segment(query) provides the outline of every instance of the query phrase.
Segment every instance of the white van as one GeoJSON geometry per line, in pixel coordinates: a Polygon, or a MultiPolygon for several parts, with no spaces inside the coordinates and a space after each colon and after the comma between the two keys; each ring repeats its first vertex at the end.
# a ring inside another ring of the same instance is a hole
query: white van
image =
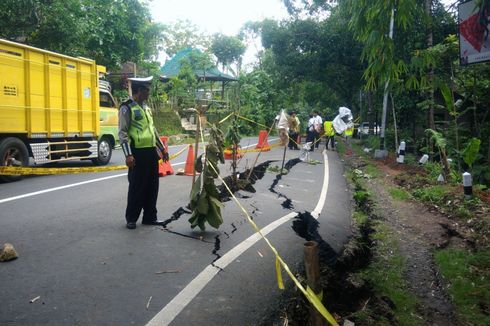
{"type": "MultiPolygon", "coordinates": [[[[369,133],[369,122],[363,122],[359,125],[358,130],[358,134],[360,138],[363,135],[368,135],[369,133]]],[[[379,134],[380,132],[380,127],[375,124],[374,130],[374,134],[379,134]]]]}

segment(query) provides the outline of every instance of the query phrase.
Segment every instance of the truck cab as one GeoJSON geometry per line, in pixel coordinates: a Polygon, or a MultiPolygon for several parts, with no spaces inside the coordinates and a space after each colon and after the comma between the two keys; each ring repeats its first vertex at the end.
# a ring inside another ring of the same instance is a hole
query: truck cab
{"type": "Polygon", "coordinates": [[[99,78],[99,97],[100,115],[99,119],[100,125],[100,132],[98,142],[98,157],[93,159],[94,164],[99,165],[105,165],[110,161],[112,154],[112,149],[119,145],[118,136],[118,106],[112,95],[110,83],[99,78]]]}

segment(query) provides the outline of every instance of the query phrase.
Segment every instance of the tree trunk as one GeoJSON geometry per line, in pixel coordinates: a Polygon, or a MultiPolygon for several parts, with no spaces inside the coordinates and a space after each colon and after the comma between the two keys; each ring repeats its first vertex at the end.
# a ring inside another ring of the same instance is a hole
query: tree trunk
{"type": "Polygon", "coordinates": [[[487,157],[487,162],[490,163],[490,136],[489,138],[488,146],[487,157]]]}
{"type": "Polygon", "coordinates": [[[396,116],[396,112],[394,104],[394,99],[392,94],[390,94],[392,110],[393,115],[394,127],[395,145],[395,151],[397,151],[399,145],[398,138],[397,123],[396,116]]]}
{"type": "MultiPolygon", "coordinates": [[[[429,82],[431,86],[429,93],[429,109],[428,120],[429,128],[436,131],[434,116],[434,96],[433,79],[434,71],[432,67],[428,74],[429,82]]],[[[426,37],[427,43],[427,48],[431,48],[433,45],[432,14],[431,10],[432,4],[432,0],[425,0],[425,9],[427,20],[427,39],[426,37]]],[[[432,155],[434,151],[433,142],[429,138],[429,151],[432,155]]]]}
{"type": "Polygon", "coordinates": [[[373,114],[372,99],[372,95],[371,91],[368,91],[367,93],[368,107],[368,117],[369,127],[368,134],[374,134],[373,129],[374,131],[374,124],[376,120],[373,114]]]}

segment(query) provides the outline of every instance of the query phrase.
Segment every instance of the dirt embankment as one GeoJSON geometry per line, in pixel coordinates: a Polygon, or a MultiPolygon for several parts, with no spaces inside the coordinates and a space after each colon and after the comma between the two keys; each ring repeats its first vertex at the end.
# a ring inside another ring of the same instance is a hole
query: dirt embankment
{"type": "MultiPolygon", "coordinates": [[[[369,161],[381,174],[372,178],[365,172],[369,160],[349,150],[344,157],[346,170],[354,172],[352,190],[357,211],[368,219],[356,225],[354,237],[346,247],[342,256],[334,260],[323,260],[321,269],[324,294],[324,303],[342,325],[345,318],[359,325],[432,325],[457,326],[465,324],[453,305],[447,291],[448,285],[439,272],[434,259],[434,251],[449,246],[471,250],[488,246],[489,225],[488,204],[483,195],[481,204],[472,211],[472,218],[462,219],[454,214],[462,203],[461,194],[463,190],[456,187],[449,193],[445,208],[420,202],[411,198],[396,200],[391,192],[394,188],[407,190],[425,187],[424,178],[414,177],[425,173],[421,167],[397,164],[393,158],[381,161],[369,161]],[[403,262],[400,274],[403,291],[414,297],[416,302],[406,318],[397,314],[405,308],[398,306],[395,302],[404,302],[380,293],[376,285],[359,276],[375,262],[377,268],[383,269],[382,260],[379,266],[379,255],[391,256],[391,254],[400,256],[403,262]],[[397,248],[380,250],[379,225],[388,230],[390,242],[397,248]]],[[[308,325],[308,304],[302,296],[292,291],[284,295],[284,300],[281,304],[284,308],[277,312],[275,319],[267,319],[267,323],[280,324],[277,320],[287,321],[289,325],[308,325]]]]}

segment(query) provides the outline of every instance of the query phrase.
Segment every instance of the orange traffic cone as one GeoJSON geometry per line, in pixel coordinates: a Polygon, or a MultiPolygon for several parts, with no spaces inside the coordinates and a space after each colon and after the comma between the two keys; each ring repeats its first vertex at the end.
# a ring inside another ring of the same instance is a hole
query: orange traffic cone
{"type": "MultiPolygon", "coordinates": [[[[231,146],[229,147],[227,147],[224,151],[224,158],[227,159],[232,159],[233,157],[233,147],[231,146]]],[[[237,160],[238,159],[243,157],[243,153],[241,153],[241,148],[239,145],[238,148],[236,155],[237,160]]]]}
{"type": "Polygon", "coordinates": [[[268,143],[268,134],[266,130],[261,130],[259,133],[259,141],[257,145],[256,144],[256,149],[262,149],[262,151],[268,151],[270,150],[270,146],[268,143]]]}
{"type": "MultiPolygon", "coordinates": [[[[174,174],[174,171],[170,163],[170,161],[165,162],[162,160],[160,160],[159,163],[159,176],[162,177],[168,175],[174,174]]],[[[167,140],[168,142],[168,137],[164,136],[160,137],[160,138],[164,146],[167,153],[168,153],[168,145],[167,140]]]]}
{"type": "Polygon", "coordinates": [[[193,146],[194,145],[190,144],[186,161],[184,172],[185,175],[192,176],[194,173],[194,166],[195,162],[193,146]]]}

